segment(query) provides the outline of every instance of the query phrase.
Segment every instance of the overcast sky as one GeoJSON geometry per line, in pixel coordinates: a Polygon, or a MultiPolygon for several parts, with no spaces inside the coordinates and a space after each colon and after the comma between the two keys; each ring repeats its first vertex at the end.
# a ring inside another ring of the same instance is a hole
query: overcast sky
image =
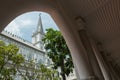
{"type": "Polygon", "coordinates": [[[39,14],[41,13],[42,22],[44,30],[45,32],[45,29],[50,28],[50,27],[58,30],[58,27],[57,26],[49,14],[41,12],[28,12],[29,13],[25,13],[17,17],[12,21],[9,23],[5,29],[6,30],[21,37],[26,40],[30,41],[31,43],[31,36],[33,31],[36,30],[39,17],[39,14]]]}

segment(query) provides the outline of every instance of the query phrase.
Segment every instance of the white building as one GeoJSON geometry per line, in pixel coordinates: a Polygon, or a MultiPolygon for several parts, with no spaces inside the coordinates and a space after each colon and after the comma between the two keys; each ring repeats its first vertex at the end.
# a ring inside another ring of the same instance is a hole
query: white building
{"type": "MultiPolygon", "coordinates": [[[[39,18],[36,31],[34,33],[33,31],[32,38],[32,42],[26,41],[28,40],[25,40],[22,38],[16,35],[6,31],[2,31],[0,35],[0,40],[2,40],[7,44],[15,44],[19,49],[19,53],[20,53],[24,56],[26,60],[36,60],[36,63],[48,65],[46,66],[49,66],[51,62],[46,55],[44,48],[44,44],[43,44],[42,40],[44,36],[43,26],[42,23],[41,17],[39,14],[39,18]]],[[[76,80],[75,70],[73,70],[73,74],[72,72],[69,76],[66,76],[66,80],[76,80]]],[[[17,75],[16,80],[20,80],[22,79],[18,76],[17,75]]]]}
{"type": "Polygon", "coordinates": [[[20,37],[16,35],[6,31],[2,31],[0,35],[0,40],[2,40],[7,44],[15,44],[19,49],[19,53],[22,53],[28,61],[28,59],[37,59],[37,62],[42,63],[46,63],[46,56],[45,52],[43,48],[44,47],[43,44],[42,40],[44,36],[44,33],[42,24],[41,17],[39,17],[37,28],[35,32],[33,33],[32,38],[32,43],[28,41],[23,39],[20,37]]]}
{"type": "MultiPolygon", "coordinates": [[[[6,31],[2,31],[0,35],[0,40],[4,41],[6,44],[15,44],[19,49],[19,53],[20,53],[24,56],[26,60],[33,60],[37,61],[35,62],[39,64],[43,64],[47,66],[51,65],[50,64],[50,62],[48,58],[49,57],[47,57],[43,47],[44,47],[43,45],[42,38],[44,37],[44,33],[41,19],[41,17],[40,15],[38,22],[37,28],[35,32],[33,33],[32,38],[32,43],[26,40],[25,40],[20,37],[16,35],[6,31]]],[[[20,80],[22,79],[18,76],[17,75],[16,80],[20,80]]]]}

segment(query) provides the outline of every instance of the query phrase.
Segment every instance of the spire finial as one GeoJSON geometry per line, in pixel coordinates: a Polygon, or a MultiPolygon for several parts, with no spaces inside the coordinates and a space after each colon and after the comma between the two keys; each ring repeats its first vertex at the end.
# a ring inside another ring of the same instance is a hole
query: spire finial
{"type": "Polygon", "coordinates": [[[39,18],[37,26],[37,31],[35,32],[39,32],[44,33],[43,28],[42,21],[41,17],[42,19],[41,14],[43,13],[39,13],[39,18]]]}

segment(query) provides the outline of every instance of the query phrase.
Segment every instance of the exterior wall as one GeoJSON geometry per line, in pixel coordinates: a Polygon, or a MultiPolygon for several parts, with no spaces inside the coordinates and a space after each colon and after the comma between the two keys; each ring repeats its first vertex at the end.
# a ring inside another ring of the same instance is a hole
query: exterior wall
{"type": "Polygon", "coordinates": [[[34,45],[35,41],[35,37],[32,38],[32,42],[34,45]]]}
{"type": "Polygon", "coordinates": [[[39,14],[39,18],[36,31],[34,33],[33,31],[32,37],[32,41],[33,45],[34,45],[41,49],[41,50],[45,49],[43,48],[43,44],[42,40],[44,36],[44,32],[42,24],[41,15],[42,14],[39,14]]]}
{"type": "Polygon", "coordinates": [[[46,63],[44,59],[47,59],[46,55],[45,57],[45,52],[40,50],[36,47],[31,44],[33,43],[28,43],[26,42],[23,40],[18,39],[15,35],[12,37],[11,38],[11,34],[7,32],[3,31],[0,35],[0,40],[2,40],[7,44],[13,44],[17,45],[17,46],[19,49],[19,53],[21,53],[24,57],[25,55],[26,60],[31,59],[37,59],[37,62],[44,63],[46,63]],[[26,44],[23,43],[25,42],[26,44]]]}
{"type": "MultiPolygon", "coordinates": [[[[38,48],[34,46],[33,45],[33,44],[27,41],[22,39],[23,38],[20,38],[17,36],[10,33],[6,31],[3,31],[0,35],[0,40],[4,41],[6,44],[15,44],[19,49],[19,53],[23,55],[24,56],[26,60],[30,60],[35,59],[36,61],[36,63],[41,64],[46,64],[44,65],[49,66],[50,65],[50,61],[49,61],[47,56],[46,55],[44,51],[42,51],[38,48]]],[[[20,76],[18,74],[16,77],[15,75],[15,80],[22,80],[20,76]]]]}
{"type": "Polygon", "coordinates": [[[35,31],[37,32],[33,33],[32,37],[32,41],[33,45],[37,46],[39,49],[43,50],[43,44],[42,40],[44,35],[39,32],[35,31]]]}
{"type": "Polygon", "coordinates": [[[19,53],[21,53],[24,57],[25,55],[26,60],[31,59],[37,59],[37,61],[41,60],[42,62],[40,63],[45,63],[44,60],[45,62],[44,58],[45,60],[45,52],[40,50],[36,48],[35,49],[33,45],[28,46],[30,45],[26,45],[29,44],[30,44],[32,43],[27,43],[27,44],[21,43],[24,41],[20,40],[16,40],[19,38],[15,37],[14,36],[15,39],[12,39],[13,37],[11,37],[10,38],[9,33],[5,32],[1,32],[3,33],[0,35],[0,40],[2,40],[7,44],[13,44],[17,45],[17,46],[19,49],[19,53]],[[8,34],[8,35],[3,34],[6,33],[8,34]]]}
{"type": "MultiPolygon", "coordinates": [[[[45,53],[46,52],[42,51],[38,48],[36,48],[38,47],[29,42],[25,40],[24,40],[21,38],[17,36],[6,31],[3,31],[0,35],[0,40],[2,40],[7,44],[13,44],[17,45],[17,46],[19,49],[19,53],[20,53],[24,56],[26,60],[36,59],[36,63],[43,64],[47,65],[48,67],[52,61],[49,59],[48,58],[45,53]]],[[[66,76],[66,80],[76,80],[75,70],[73,70],[73,74],[72,72],[67,78],[66,76]]],[[[21,80],[21,77],[20,76],[16,76],[15,79],[16,80],[21,80]]],[[[40,46],[39,44],[38,46],[40,46]]]]}

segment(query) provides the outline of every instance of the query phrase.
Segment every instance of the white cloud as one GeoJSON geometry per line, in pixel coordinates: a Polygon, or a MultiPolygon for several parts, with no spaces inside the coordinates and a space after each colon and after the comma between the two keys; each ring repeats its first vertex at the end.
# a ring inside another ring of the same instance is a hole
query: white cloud
{"type": "Polygon", "coordinates": [[[12,33],[21,37],[23,36],[22,29],[25,29],[26,27],[30,27],[29,26],[34,24],[34,22],[30,19],[24,19],[24,20],[18,17],[19,18],[14,19],[13,21],[8,24],[8,26],[6,26],[5,30],[6,30],[12,33]]]}
{"type": "Polygon", "coordinates": [[[34,23],[29,19],[25,19],[27,20],[21,20],[19,21],[23,27],[26,26],[32,25],[34,23]]]}
{"type": "MultiPolygon", "coordinates": [[[[31,37],[31,34],[26,31],[33,31],[34,28],[36,31],[36,27],[38,22],[39,16],[39,12],[30,12],[32,13],[27,13],[19,16],[15,19],[9,24],[8,25],[5,29],[6,30],[12,33],[21,37],[23,37],[27,35],[28,36],[30,36],[28,39],[32,38],[31,37]]],[[[42,13],[42,16],[41,14],[44,29],[52,27],[53,28],[58,30],[57,26],[51,18],[50,15],[46,14],[47,13],[42,13]]]]}
{"type": "Polygon", "coordinates": [[[20,25],[18,24],[17,23],[14,19],[12,22],[8,24],[8,26],[4,29],[14,34],[22,37],[22,34],[20,30],[20,25]]]}

